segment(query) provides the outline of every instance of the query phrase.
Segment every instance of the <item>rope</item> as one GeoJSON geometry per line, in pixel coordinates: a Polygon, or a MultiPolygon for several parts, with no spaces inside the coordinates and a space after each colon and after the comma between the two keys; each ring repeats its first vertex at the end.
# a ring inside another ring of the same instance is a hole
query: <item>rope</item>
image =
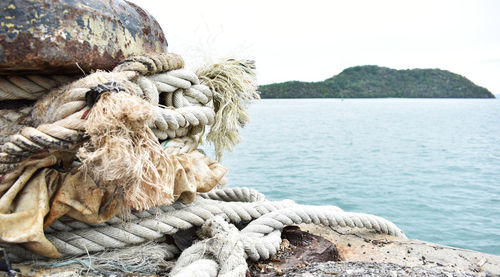
{"type": "Polygon", "coordinates": [[[228,224],[221,216],[216,216],[206,221],[201,228],[200,234],[202,238],[207,237],[207,239],[197,243],[183,251],[177,262],[171,272],[171,276],[179,277],[180,276],[200,276],[201,271],[207,272],[207,276],[225,276],[229,277],[238,276],[245,276],[247,269],[245,255],[245,247],[241,239],[238,229],[233,225],[228,224]]]}
{"type": "MultiPolygon", "coordinates": [[[[194,271],[184,271],[199,269],[201,265],[212,267],[207,272],[218,272],[219,276],[224,276],[224,272],[231,272],[226,276],[245,276],[233,271],[244,272],[239,266],[248,258],[254,261],[268,259],[278,251],[281,241],[281,231],[285,225],[310,223],[333,227],[365,228],[379,233],[402,237],[406,235],[392,223],[382,218],[366,214],[344,212],[336,206],[319,207],[299,205],[289,200],[274,202],[265,200],[262,194],[252,189],[244,188],[227,188],[203,194],[190,204],[185,204],[177,202],[170,206],[164,206],[130,215],[128,223],[116,217],[105,223],[95,224],[88,224],[74,220],[58,220],[46,230],[46,236],[56,247],[63,257],[87,254],[113,248],[120,248],[144,243],[148,241],[162,241],[166,233],[170,235],[194,227],[201,227],[202,241],[183,251],[178,260],[179,268],[173,276],[194,276],[182,274],[194,274],[194,271]],[[246,224],[246,227],[239,232],[232,224],[246,224]],[[223,223],[218,217],[227,219],[231,224],[223,223]],[[210,261],[210,257],[216,257],[215,261],[210,261]],[[235,255],[243,248],[241,255],[235,255]],[[229,264],[222,261],[236,261],[229,264]],[[223,199],[230,202],[219,201],[223,199]]],[[[43,259],[16,245],[1,245],[8,250],[11,259],[15,261],[30,259],[43,259]]],[[[168,245],[165,256],[170,260],[181,251],[173,245],[168,245]]]]}
{"type": "Polygon", "coordinates": [[[70,76],[56,75],[28,75],[26,76],[4,76],[0,77],[0,101],[25,99],[34,100],[38,99],[52,89],[56,88],[74,81],[76,79],[70,76]]]}
{"type": "Polygon", "coordinates": [[[244,187],[243,188],[237,187],[232,188],[225,188],[213,190],[207,193],[200,194],[200,197],[207,199],[217,200],[221,201],[230,202],[256,202],[265,200],[265,196],[261,193],[255,190],[244,187]]]}
{"type": "MultiPolygon", "coordinates": [[[[130,215],[126,223],[121,219],[117,217],[111,219],[105,223],[97,224],[88,224],[74,220],[56,220],[45,232],[47,237],[56,247],[62,256],[77,255],[82,255],[88,252],[95,252],[102,251],[107,248],[120,248],[130,244],[136,244],[164,238],[164,234],[173,234],[179,231],[200,226],[208,219],[218,214],[223,214],[233,223],[248,222],[264,214],[295,204],[291,201],[275,202],[264,201],[243,203],[233,202],[225,202],[209,199],[212,194],[205,194],[206,199],[200,197],[191,204],[185,204],[177,202],[170,206],[164,206],[139,213],[130,215]]],[[[16,260],[29,259],[33,254],[22,250],[17,257],[12,258],[16,260]]],[[[234,188],[234,191],[248,191],[254,195],[258,194],[255,190],[234,188]]],[[[224,189],[228,195],[237,195],[230,189],[224,189]]],[[[174,255],[178,252],[174,251],[170,254],[174,255]]],[[[219,194],[224,196],[224,192],[219,194]]]]}
{"type": "Polygon", "coordinates": [[[280,244],[281,240],[280,236],[276,236],[275,230],[281,231],[285,226],[294,224],[309,223],[326,226],[331,228],[338,227],[362,228],[376,231],[377,233],[386,234],[399,237],[405,237],[404,233],[392,223],[382,218],[373,215],[358,213],[344,212],[328,207],[300,206],[275,211],[265,215],[250,223],[241,231],[247,238],[255,238],[248,243],[251,245],[245,245],[246,252],[251,260],[269,259],[272,255],[276,254],[278,247],[270,247],[271,245],[275,246],[280,244]]]}
{"type": "MultiPolygon", "coordinates": [[[[88,76],[73,83],[65,88],[63,92],[64,103],[44,103],[50,109],[54,106],[47,123],[35,127],[23,127],[19,133],[10,136],[9,142],[3,144],[0,149],[0,174],[10,172],[29,156],[47,150],[74,150],[84,138],[85,125],[85,118],[88,111],[86,100],[86,93],[107,80],[112,81],[118,80],[121,85],[130,85],[135,94],[143,97],[154,105],[155,119],[150,126],[154,134],[161,140],[186,136],[194,127],[210,125],[214,123],[215,114],[212,103],[212,93],[208,87],[200,84],[197,75],[185,69],[181,69],[183,62],[179,55],[172,54],[158,54],[147,57],[141,56],[124,60],[110,73],[99,72],[88,76]]],[[[30,78],[12,78],[0,80],[0,88],[9,93],[9,98],[3,98],[0,94],[0,99],[36,99],[40,94],[42,89],[53,88],[67,79],[62,78],[34,76],[30,78]],[[7,85],[2,87],[2,81],[7,85]],[[16,86],[9,82],[16,82],[16,86]]]]}
{"type": "MultiPolygon", "coordinates": [[[[285,225],[311,223],[332,227],[349,227],[373,229],[378,232],[401,237],[406,237],[394,224],[382,218],[366,214],[348,213],[342,211],[338,208],[330,206],[320,207],[294,205],[290,208],[281,209],[266,214],[251,222],[240,232],[233,226],[224,221],[219,215],[207,220],[200,230],[200,238],[209,237],[196,243],[182,252],[171,272],[172,276],[203,276],[229,276],[246,276],[247,266],[245,262],[247,258],[254,261],[261,260],[266,260],[277,253],[281,243],[281,231],[285,225]]],[[[215,191],[210,194],[218,198],[237,199],[232,197],[243,189],[225,189],[215,191]]],[[[240,197],[246,201],[248,197],[240,197]]]]}

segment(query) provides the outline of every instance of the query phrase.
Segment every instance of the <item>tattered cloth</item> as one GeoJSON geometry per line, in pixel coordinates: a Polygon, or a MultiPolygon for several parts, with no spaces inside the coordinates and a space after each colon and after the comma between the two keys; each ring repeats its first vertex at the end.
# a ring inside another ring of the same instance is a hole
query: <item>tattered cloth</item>
{"type": "MultiPolygon", "coordinates": [[[[35,253],[48,257],[59,257],[58,249],[44,236],[44,230],[59,218],[65,215],[87,223],[102,223],[119,214],[126,215],[131,209],[142,210],[161,205],[168,205],[179,199],[188,203],[193,201],[197,192],[208,192],[218,184],[227,170],[197,150],[205,129],[203,122],[214,123],[213,118],[224,118],[226,113],[233,112],[233,119],[226,119],[229,123],[218,122],[215,130],[231,132],[233,142],[235,129],[226,127],[242,125],[247,121],[244,106],[247,100],[256,98],[255,85],[247,80],[254,78],[251,64],[231,60],[227,63],[250,77],[240,78],[246,87],[226,83],[232,80],[223,76],[226,86],[238,90],[253,86],[250,97],[241,100],[236,108],[220,99],[214,104],[211,96],[206,103],[188,104],[190,109],[200,107],[218,114],[209,115],[210,119],[186,119],[184,124],[174,126],[177,130],[166,129],[176,124],[161,124],[162,111],[175,110],[180,107],[173,104],[169,107],[160,99],[178,99],[179,88],[171,89],[160,82],[161,76],[153,81],[145,79],[143,75],[159,74],[184,67],[180,57],[170,54],[161,54],[155,57],[142,57],[130,59],[120,65],[111,73],[97,72],[63,87],[55,88],[37,102],[27,116],[32,125],[18,129],[2,147],[2,158],[16,166],[2,177],[0,185],[0,242],[21,244],[35,253]],[[105,91],[88,104],[89,93],[96,85],[117,82],[121,88],[116,91],[105,91]],[[169,135],[166,148],[159,144],[158,137],[162,132],[169,135]],[[26,150],[28,154],[9,159],[16,149],[26,150]],[[35,151],[29,147],[29,143],[41,149],[35,151]],[[232,108],[239,111],[235,117],[232,108]]],[[[203,82],[193,81],[195,86],[206,85],[217,95],[223,95],[228,92],[213,91],[219,75],[210,78],[205,74],[203,82]]],[[[219,133],[217,149],[230,148],[231,142],[225,141],[219,133]]],[[[17,123],[26,122],[26,118],[20,118],[17,123]]],[[[204,73],[212,73],[208,68],[204,73]]]]}
{"type": "MultiPolygon", "coordinates": [[[[49,155],[43,158],[30,160],[11,173],[7,174],[0,186],[0,222],[0,238],[2,242],[21,243],[27,248],[36,253],[49,257],[58,257],[58,251],[45,237],[43,229],[49,226],[57,219],[65,215],[87,223],[98,223],[106,221],[124,210],[122,194],[116,192],[121,188],[117,185],[101,186],[95,183],[89,175],[78,169],[65,173],[49,167],[57,164],[61,160],[55,155],[49,155]]],[[[196,150],[190,153],[176,156],[169,156],[172,167],[168,170],[175,178],[174,182],[164,184],[173,189],[173,198],[164,204],[168,204],[179,198],[188,203],[192,202],[197,192],[208,192],[215,186],[225,173],[225,169],[196,150]]]]}

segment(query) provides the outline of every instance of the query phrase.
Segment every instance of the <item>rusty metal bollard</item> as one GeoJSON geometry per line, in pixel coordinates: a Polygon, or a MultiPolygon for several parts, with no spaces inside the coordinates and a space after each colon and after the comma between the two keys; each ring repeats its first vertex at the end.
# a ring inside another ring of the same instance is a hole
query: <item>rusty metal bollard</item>
{"type": "Polygon", "coordinates": [[[167,52],[167,42],[161,28],[154,18],[144,10],[130,2],[119,0],[102,1],[98,0],[6,0],[0,2],[0,75],[33,73],[42,74],[56,73],[63,74],[69,74],[87,72],[97,69],[110,70],[121,60],[128,56],[162,52],[167,52]]]}

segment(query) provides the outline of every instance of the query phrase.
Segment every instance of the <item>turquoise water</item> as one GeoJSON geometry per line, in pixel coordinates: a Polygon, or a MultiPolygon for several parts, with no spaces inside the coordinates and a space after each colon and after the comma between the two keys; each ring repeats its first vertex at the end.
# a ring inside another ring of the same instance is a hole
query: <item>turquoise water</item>
{"type": "Polygon", "coordinates": [[[500,100],[389,99],[281,99],[277,100],[260,100],[250,106],[251,123],[242,131],[243,140],[234,152],[224,155],[223,164],[229,169],[228,178],[230,186],[244,186],[254,188],[265,194],[269,200],[292,199],[299,203],[317,205],[336,205],[347,211],[369,213],[384,217],[394,222],[411,238],[500,255],[500,100]]]}

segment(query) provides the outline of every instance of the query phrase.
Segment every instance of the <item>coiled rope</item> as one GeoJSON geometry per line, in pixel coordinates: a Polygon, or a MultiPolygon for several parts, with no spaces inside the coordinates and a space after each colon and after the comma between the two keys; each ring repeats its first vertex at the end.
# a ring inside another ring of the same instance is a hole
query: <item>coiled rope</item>
{"type": "MultiPolygon", "coordinates": [[[[198,266],[187,266],[194,263],[220,267],[222,263],[231,257],[220,256],[219,260],[210,262],[206,261],[209,257],[214,257],[209,252],[219,248],[209,248],[206,244],[214,243],[214,239],[223,244],[229,243],[235,247],[244,249],[240,256],[231,260],[239,261],[249,259],[254,261],[268,259],[278,251],[281,241],[281,230],[288,225],[306,223],[311,223],[331,227],[345,227],[369,229],[379,233],[401,237],[405,237],[404,233],[392,223],[380,217],[366,214],[345,212],[335,206],[309,206],[297,204],[290,200],[280,201],[267,201],[262,194],[252,189],[244,188],[224,188],[201,194],[191,205],[177,202],[170,206],[163,206],[138,213],[132,214],[127,222],[117,217],[100,224],[86,224],[78,221],[65,219],[58,220],[46,230],[46,237],[55,245],[62,256],[78,256],[113,248],[121,248],[150,241],[161,241],[166,234],[172,235],[179,231],[202,226],[207,238],[183,251],[178,260],[176,267],[180,274],[185,271],[198,266]],[[231,224],[247,224],[242,230],[238,230],[231,224]],[[223,223],[216,216],[226,219],[229,222],[223,223]],[[201,247],[211,251],[197,251],[201,247]]],[[[29,252],[20,246],[3,244],[14,261],[44,259],[29,252]]],[[[175,245],[168,245],[165,256],[170,259],[181,252],[175,245]]],[[[234,256],[235,251],[221,251],[234,256]]],[[[208,272],[219,272],[219,268],[208,272]]],[[[241,265],[234,263],[234,268],[241,265]]],[[[242,275],[226,275],[230,276],[244,276],[242,275]]]]}
{"type": "MultiPolygon", "coordinates": [[[[96,77],[91,75],[75,82],[64,88],[65,97],[63,103],[47,104],[53,111],[47,119],[35,128],[27,126],[22,128],[20,132],[11,136],[9,142],[3,144],[0,150],[0,174],[11,171],[29,156],[46,150],[70,150],[75,148],[84,135],[86,115],[89,109],[85,98],[88,91],[107,81],[112,82],[119,80],[123,82],[130,81],[135,93],[155,105],[155,119],[150,127],[156,136],[161,140],[186,136],[193,127],[210,125],[214,123],[215,114],[212,101],[212,91],[206,86],[201,84],[196,74],[182,68],[183,62],[179,55],[172,54],[159,54],[148,57],[140,56],[124,60],[110,73],[103,73],[96,77]]],[[[73,80],[61,78],[61,82],[54,82],[55,76],[47,77],[33,76],[30,78],[12,77],[0,79],[0,100],[11,99],[38,99],[42,92],[73,80]]],[[[20,116],[9,116],[14,120],[18,120],[20,116]]],[[[18,114],[18,110],[11,113],[18,114]]]]}

